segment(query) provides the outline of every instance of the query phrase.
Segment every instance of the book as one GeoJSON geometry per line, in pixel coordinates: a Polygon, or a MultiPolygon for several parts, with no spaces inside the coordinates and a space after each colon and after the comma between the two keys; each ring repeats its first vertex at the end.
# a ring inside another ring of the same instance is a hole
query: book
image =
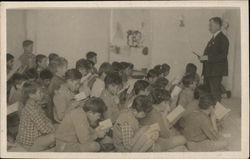
{"type": "Polygon", "coordinates": [[[80,92],[80,93],[75,95],[74,98],[77,100],[75,101],[80,101],[86,99],[87,97],[85,93],[84,92],[80,92]]]}
{"type": "Polygon", "coordinates": [[[171,93],[171,98],[172,98],[179,95],[179,94],[182,90],[179,86],[175,86],[171,93]]]}
{"type": "Polygon", "coordinates": [[[228,108],[227,108],[219,102],[217,102],[215,106],[215,114],[217,119],[220,120],[223,118],[227,115],[228,115],[228,113],[232,110],[228,108]]]}
{"type": "Polygon", "coordinates": [[[178,120],[180,117],[181,119],[181,117],[185,110],[183,107],[184,106],[179,105],[166,116],[168,117],[166,117],[169,122],[169,123],[173,123],[173,122],[178,120]]]}
{"type": "Polygon", "coordinates": [[[112,126],[112,122],[111,119],[106,119],[106,120],[99,122],[99,124],[98,129],[99,129],[103,130],[112,128],[113,124],[112,126]]]}
{"type": "Polygon", "coordinates": [[[192,53],[195,55],[199,58],[201,57],[201,56],[197,54],[197,53],[193,51],[192,53]]]}
{"type": "Polygon", "coordinates": [[[19,103],[17,102],[11,105],[8,105],[7,108],[7,115],[11,114],[18,111],[19,103]]]}

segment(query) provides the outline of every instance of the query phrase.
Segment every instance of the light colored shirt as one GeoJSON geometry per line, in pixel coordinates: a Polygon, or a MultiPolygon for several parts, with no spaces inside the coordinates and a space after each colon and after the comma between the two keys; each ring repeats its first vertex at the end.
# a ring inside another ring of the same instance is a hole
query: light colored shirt
{"type": "Polygon", "coordinates": [[[99,78],[97,78],[93,85],[91,92],[91,96],[93,97],[93,96],[97,97],[101,97],[100,96],[105,87],[105,85],[104,81],[99,78]]]}

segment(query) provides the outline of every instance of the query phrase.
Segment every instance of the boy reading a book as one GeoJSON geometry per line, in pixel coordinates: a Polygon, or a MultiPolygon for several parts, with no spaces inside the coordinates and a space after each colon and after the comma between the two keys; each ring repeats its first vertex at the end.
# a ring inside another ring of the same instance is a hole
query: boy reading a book
{"type": "Polygon", "coordinates": [[[56,151],[61,152],[98,152],[100,149],[100,144],[96,140],[99,138],[104,138],[107,131],[106,129],[100,129],[96,128],[103,115],[107,108],[104,102],[100,98],[92,97],[85,102],[84,106],[73,110],[67,114],[59,126],[56,132],[56,151]]]}
{"type": "Polygon", "coordinates": [[[26,82],[23,87],[23,95],[22,102],[25,106],[21,112],[19,128],[17,138],[17,142],[28,151],[31,151],[36,152],[45,150],[55,143],[54,133],[55,129],[51,121],[45,114],[43,110],[39,104],[38,104],[41,99],[42,99],[43,95],[41,88],[37,83],[33,82],[26,82]]]}
{"type": "Polygon", "coordinates": [[[140,95],[144,95],[148,96],[150,92],[150,86],[149,82],[148,82],[144,80],[140,80],[136,81],[134,85],[133,90],[131,93],[128,97],[127,101],[125,105],[127,107],[131,107],[133,102],[136,97],[140,95]]]}
{"type": "Polygon", "coordinates": [[[104,114],[105,119],[110,118],[112,122],[113,123],[114,123],[119,115],[120,111],[120,103],[119,99],[117,95],[119,91],[122,84],[122,79],[120,75],[116,72],[112,72],[108,73],[104,80],[105,84],[105,88],[102,92],[100,98],[104,101],[108,108],[106,112],[104,114]]]}
{"type": "Polygon", "coordinates": [[[141,96],[136,97],[133,103],[131,108],[123,110],[116,121],[114,127],[113,132],[113,136],[114,144],[118,152],[140,152],[153,151],[153,147],[156,148],[155,143],[155,141],[158,137],[158,132],[159,130],[152,132],[150,136],[147,132],[149,128],[148,126],[143,126],[145,127],[140,128],[138,119],[144,118],[148,112],[152,111],[152,103],[148,97],[146,96],[141,95],[141,96]]]}
{"type": "Polygon", "coordinates": [[[177,103],[177,105],[181,105],[182,106],[186,109],[189,104],[194,100],[194,90],[196,86],[194,79],[195,78],[191,75],[187,75],[183,77],[182,82],[183,88],[179,95],[177,103]]]}
{"type": "Polygon", "coordinates": [[[73,109],[80,105],[80,102],[79,102],[74,99],[76,92],[78,92],[80,85],[80,80],[82,77],[82,75],[78,70],[74,69],[69,69],[65,74],[65,78],[66,82],[62,84],[59,90],[55,92],[55,94],[53,100],[54,106],[53,110],[54,116],[55,121],[59,123],[63,120],[64,116],[73,109]]]}
{"type": "Polygon", "coordinates": [[[167,117],[168,113],[170,110],[168,104],[168,102],[170,98],[170,93],[167,91],[163,89],[153,89],[155,90],[151,91],[151,95],[153,103],[153,109],[149,112],[147,114],[145,118],[139,120],[140,124],[143,125],[149,125],[154,123],[158,123],[160,127],[159,138],[156,142],[160,145],[163,151],[168,151],[166,150],[172,149],[178,146],[183,146],[186,142],[186,140],[184,136],[180,135],[178,135],[175,129],[171,127],[169,122],[167,121],[167,117]]]}
{"type": "Polygon", "coordinates": [[[48,90],[49,88],[49,92],[51,96],[52,97],[53,97],[55,92],[54,91],[59,89],[62,83],[63,84],[65,82],[65,78],[64,77],[65,73],[67,70],[68,65],[68,61],[64,58],[63,57],[59,57],[54,60],[52,68],[54,68],[51,70],[55,70],[55,72],[51,81],[48,90]]]}
{"type": "Polygon", "coordinates": [[[94,83],[91,91],[91,96],[100,97],[101,93],[105,87],[105,85],[104,80],[108,73],[112,71],[112,67],[111,64],[110,64],[106,62],[104,62],[100,67],[98,73],[99,76],[98,77],[94,83]]]}
{"type": "Polygon", "coordinates": [[[181,124],[182,130],[181,130],[183,134],[187,139],[188,141],[187,146],[190,151],[198,151],[202,152],[209,151],[216,151],[224,149],[228,146],[227,142],[219,135],[217,126],[215,121],[216,119],[215,115],[214,108],[215,103],[211,95],[208,95],[200,97],[199,102],[199,109],[195,110],[191,113],[184,117],[184,119],[181,124]]]}
{"type": "Polygon", "coordinates": [[[91,71],[92,67],[92,65],[89,60],[83,59],[81,59],[76,62],[76,68],[80,73],[81,71],[82,77],[80,81],[80,85],[79,92],[84,92],[86,96],[90,96],[91,91],[89,85],[88,86],[90,79],[91,81],[92,75],[91,71]]]}

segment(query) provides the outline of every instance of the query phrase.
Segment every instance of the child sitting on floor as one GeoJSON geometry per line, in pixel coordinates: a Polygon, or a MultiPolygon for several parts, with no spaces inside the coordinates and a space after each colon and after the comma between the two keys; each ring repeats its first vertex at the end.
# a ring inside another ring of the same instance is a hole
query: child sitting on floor
{"type": "Polygon", "coordinates": [[[41,107],[38,103],[42,98],[43,94],[40,87],[37,83],[33,82],[26,82],[23,87],[23,96],[22,101],[25,106],[21,112],[19,128],[17,138],[17,142],[24,148],[28,151],[36,152],[45,150],[55,143],[55,139],[54,134],[55,129],[50,119],[48,119],[41,107]]]}
{"type": "Polygon", "coordinates": [[[63,119],[65,115],[73,109],[79,106],[81,102],[75,100],[75,96],[76,92],[78,92],[80,85],[80,80],[82,76],[82,75],[78,70],[74,69],[69,69],[65,74],[65,78],[66,82],[62,84],[59,90],[54,92],[56,93],[55,94],[53,100],[54,106],[53,110],[54,108],[53,114],[54,112],[54,118],[58,124],[59,123],[63,120],[63,119]]]}
{"type": "Polygon", "coordinates": [[[178,135],[177,131],[172,127],[166,118],[170,110],[169,105],[168,103],[170,98],[170,94],[167,90],[161,89],[155,89],[151,91],[151,95],[153,104],[153,109],[149,112],[148,112],[146,117],[140,120],[139,121],[141,125],[149,125],[154,123],[158,123],[160,127],[159,138],[156,142],[161,146],[162,150],[163,151],[167,151],[181,145],[183,146],[186,142],[186,140],[182,135],[178,135]]]}
{"type": "Polygon", "coordinates": [[[56,132],[56,151],[61,152],[96,152],[100,151],[100,144],[95,140],[99,138],[103,138],[108,130],[104,130],[96,128],[103,115],[107,108],[104,102],[100,98],[92,97],[85,102],[84,106],[73,110],[67,114],[59,126],[56,132]]]}
{"type": "Polygon", "coordinates": [[[153,85],[153,89],[154,88],[166,89],[167,91],[168,86],[167,88],[169,81],[164,77],[159,77],[155,82],[153,85]]]}
{"type": "Polygon", "coordinates": [[[155,83],[155,82],[158,78],[157,73],[154,69],[150,69],[152,70],[149,70],[146,76],[146,79],[151,85],[155,83]]]}
{"type": "Polygon", "coordinates": [[[68,62],[65,58],[61,57],[59,58],[54,59],[54,61],[51,67],[53,68],[51,69],[56,71],[55,72],[51,81],[48,89],[49,89],[50,96],[53,97],[54,95],[54,91],[59,89],[61,85],[61,84],[65,82],[64,76],[66,71],[67,71],[68,63],[68,62]]]}
{"type": "Polygon", "coordinates": [[[108,73],[112,71],[112,67],[111,64],[110,64],[106,62],[104,62],[100,67],[98,73],[99,76],[98,77],[94,83],[91,91],[91,96],[100,97],[100,96],[102,92],[105,87],[105,85],[104,80],[108,73]]]}
{"type": "Polygon", "coordinates": [[[106,112],[104,114],[105,119],[110,118],[112,122],[113,123],[114,123],[119,115],[120,111],[121,108],[119,99],[117,95],[121,87],[122,83],[122,79],[120,75],[116,72],[112,72],[108,73],[104,80],[105,84],[105,88],[102,92],[100,98],[104,101],[108,108],[106,112]]]}
{"type": "Polygon", "coordinates": [[[184,107],[184,108],[188,108],[186,106],[190,104],[194,99],[194,91],[196,84],[194,80],[194,76],[190,75],[185,75],[187,76],[184,76],[182,80],[182,84],[183,88],[179,95],[177,103],[177,105],[180,105],[184,107]]]}
{"type": "Polygon", "coordinates": [[[208,95],[200,97],[199,102],[199,109],[195,110],[191,113],[184,117],[181,124],[182,130],[183,135],[187,138],[188,141],[187,146],[190,151],[197,151],[201,152],[214,151],[222,150],[226,148],[228,144],[219,134],[217,130],[218,130],[215,120],[216,120],[214,109],[213,106],[214,108],[215,103],[211,95],[208,95]]]}
{"type": "Polygon", "coordinates": [[[150,86],[149,82],[148,82],[144,80],[139,80],[135,82],[133,90],[130,95],[129,95],[126,103],[125,106],[129,108],[130,107],[131,107],[133,102],[136,97],[140,95],[144,95],[148,96],[150,92],[150,86]]]}
{"type": "Polygon", "coordinates": [[[41,71],[47,68],[48,66],[47,61],[47,57],[44,55],[40,54],[36,56],[36,70],[38,74],[39,77],[41,72],[41,71]]]}
{"type": "Polygon", "coordinates": [[[113,132],[113,136],[114,144],[118,152],[137,152],[156,151],[156,147],[159,151],[159,146],[155,145],[155,141],[158,137],[158,131],[154,131],[151,136],[147,136],[147,130],[149,129],[148,125],[141,128],[139,127],[139,123],[138,119],[144,118],[148,112],[152,111],[152,103],[148,97],[146,96],[141,95],[141,96],[136,97],[133,103],[131,108],[123,110],[116,121],[114,127],[113,132]]]}

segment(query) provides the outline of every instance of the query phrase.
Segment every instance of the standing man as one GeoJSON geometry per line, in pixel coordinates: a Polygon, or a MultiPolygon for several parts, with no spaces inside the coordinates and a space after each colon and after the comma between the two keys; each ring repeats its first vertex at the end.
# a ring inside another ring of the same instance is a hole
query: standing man
{"type": "Polygon", "coordinates": [[[216,101],[221,101],[221,84],[223,77],[228,75],[228,62],[227,58],[229,45],[229,41],[227,37],[221,32],[222,21],[220,17],[214,17],[209,20],[209,31],[211,32],[212,36],[211,40],[208,43],[204,51],[204,55],[198,58],[203,63],[203,67],[202,74],[204,77],[204,83],[216,101]]]}

